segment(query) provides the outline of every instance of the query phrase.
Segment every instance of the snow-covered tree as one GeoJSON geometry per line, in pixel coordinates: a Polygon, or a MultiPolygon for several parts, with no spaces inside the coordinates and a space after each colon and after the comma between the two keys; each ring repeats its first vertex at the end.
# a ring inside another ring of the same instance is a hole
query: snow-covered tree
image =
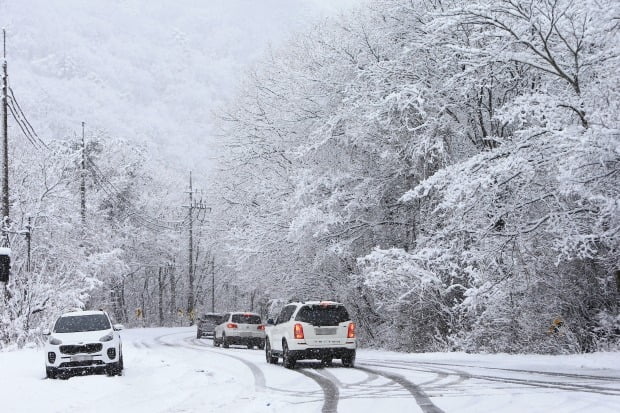
{"type": "Polygon", "coordinates": [[[268,298],[320,296],[345,300],[361,322],[361,334],[367,339],[410,350],[449,348],[500,351],[587,351],[614,338],[617,320],[618,222],[618,27],[616,2],[532,1],[455,1],[439,2],[389,0],[373,3],[369,9],[293,40],[286,50],[276,53],[248,79],[239,99],[224,113],[224,134],[233,149],[222,170],[222,193],[230,230],[222,239],[234,276],[248,282],[261,280],[268,298]],[[557,318],[565,323],[561,334],[548,334],[548,326],[557,318]]]}

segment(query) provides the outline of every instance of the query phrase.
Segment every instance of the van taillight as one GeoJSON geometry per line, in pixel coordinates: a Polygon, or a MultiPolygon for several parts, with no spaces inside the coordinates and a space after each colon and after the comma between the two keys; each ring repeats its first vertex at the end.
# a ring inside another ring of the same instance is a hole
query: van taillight
{"type": "Polygon", "coordinates": [[[239,327],[236,325],[238,324],[233,323],[228,323],[226,327],[232,329],[239,327]]]}
{"type": "Polygon", "coordinates": [[[301,324],[295,324],[294,327],[294,339],[304,339],[304,335],[303,328],[301,324]]]}
{"type": "Polygon", "coordinates": [[[265,330],[265,326],[264,325],[260,325],[256,328],[259,330],[265,330]]]}
{"type": "Polygon", "coordinates": [[[355,338],[355,322],[354,324],[353,322],[349,324],[347,334],[347,338],[355,338]]]}

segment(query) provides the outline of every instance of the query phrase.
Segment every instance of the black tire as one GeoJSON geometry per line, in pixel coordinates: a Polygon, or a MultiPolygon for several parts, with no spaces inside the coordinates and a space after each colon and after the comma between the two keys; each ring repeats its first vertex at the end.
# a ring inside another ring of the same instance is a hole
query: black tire
{"type": "Polygon", "coordinates": [[[249,349],[253,349],[254,345],[250,343],[248,345],[247,343],[247,348],[249,349]]]}
{"type": "Polygon", "coordinates": [[[202,336],[200,330],[197,330],[197,339],[200,339],[202,336]]]}
{"type": "Polygon", "coordinates": [[[120,360],[119,362],[113,363],[108,364],[105,369],[107,375],[110,376],[120,376],[122,373],[122,363],[120,360]]]}
{"type": "Polygon", "coordinates": [[[271,349],[270,343],[268,339],[266,339],[264,344],[266,360],[268,364],[277,364],[278,362],[278,357],[273,355],[271,349]]]}
{"type": "Polygon", "coordinates": [[[321,359],[321,363],[323,366],[330,367],[332,366],[333,359],[330,357],[323,357],[325,358],[321,359]]]}
{"type": "Polygon", "coordinates": [[[291,355],[289,350],[286,341],[283,341],[282,348],[283,352],[282,355],[283,361],[283,365],[285,368],[292,369],[294,368],[296,363],[296,359],[291,355]]]}
{"type": "Polygon", "coordinates": [[[122,348],[121,347],[119,362],[119,375],[121,375],[121,374],[124,369],[124,361],[122,352],[122,348]]]}
{"type": "Polygon", "coordinates": [[[219,342],[214,334],[213,341],[213,346],[215,347],[219,347],[219,342]]]}
{"type": "Polygon", "coordinates": [[[263,350],[265,347],[265,340],[261,340],[258,344],[257,347],[261,350],[263,350]]]}
{"type": "Polygon", "coordinates": [[[46,377],[49,379],[56,379],[57,377],[57,371],[55,368],[47,367],[46,368],[46,377]]]}
{"type": "Polygon", "coordinates": [[[222,336],[222,347],[227,349],[229,346],[230,345],[224,333],[222,336]]]}
{"type": "Polygon", "coordinates": [[[342,362],[343,366],[349,368],[353,368],[355,364],[355,352],[352,352],[350,356],[344,357],[342,358],[342,362]]]}

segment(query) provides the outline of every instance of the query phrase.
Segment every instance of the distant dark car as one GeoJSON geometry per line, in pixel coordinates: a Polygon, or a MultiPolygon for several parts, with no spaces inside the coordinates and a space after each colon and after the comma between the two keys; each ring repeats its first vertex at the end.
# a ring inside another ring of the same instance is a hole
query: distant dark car
{"type": "Polygon", "coordinates": [[[214,337],[214,332],[215,326],[219,324],[222,314],[218,313],[206,313],[198,320],[197,325],[197,338],[208,337],[214,337]]]}

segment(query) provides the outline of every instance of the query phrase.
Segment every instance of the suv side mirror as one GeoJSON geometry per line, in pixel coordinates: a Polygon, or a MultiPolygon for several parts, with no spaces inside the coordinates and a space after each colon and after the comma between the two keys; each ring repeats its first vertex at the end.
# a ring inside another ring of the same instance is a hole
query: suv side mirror
{"type": "Polygon", "coordinates": [[[125,327],[121,324],[117,324],[113,325],[113,330],[118,331],[125,329],[123,328],[125,327]]]}
{"type": "Polygon", "coordinates": [[[275,325],[275,323],[273,319],[269,318],[267,321],[267,325],[275,325]]]}

